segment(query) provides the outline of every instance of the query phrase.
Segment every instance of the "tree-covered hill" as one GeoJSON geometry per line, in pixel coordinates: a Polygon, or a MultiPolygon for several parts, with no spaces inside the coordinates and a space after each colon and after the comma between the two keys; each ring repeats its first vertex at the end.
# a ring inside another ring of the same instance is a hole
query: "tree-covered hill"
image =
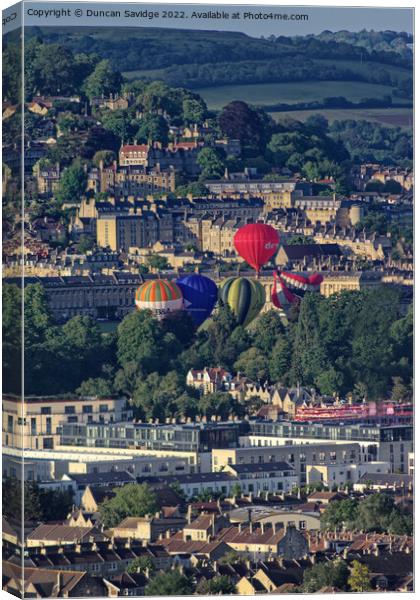
{"type": "Polygon", "coordinates": [[[151,28],[42,28],[27,28],[27,41],[32,37],[40,38],[46,44],[57,44],[76,55],[96,56],[110,61],[112,68],[121,72],[130,80],[145,78],[151,80],[162,79],[165,83],[190,88],[239,84],[258,84],[276,82],[322,81],[352,81],[389,86],[389,95],[410,101],[412,97],[412,51],[408,45],[412,39],[407,34],[394,32],[325,32],[318,36],[307,36],[255,38],[240,32],[233,32],[151,28]]]}
{"type": "Polygon", "coordinates": [[[292,57],[311,58],[334,58],[338,61],[346,59],[360,60],[361,54],[367,59],[386,65],[396,65],[408,69],[412,68],[412,54],[406,43],[411,39],[407,35],[393,32],[367,32],[363,35],[340,31],[340,36],[326,32],[320,36],[310,36],[254,38],[242,33],[232,32],[151,28],[76,28],[26,28],[26,36],[40,36],[45,42],[63,44],[75,52],[97,53],[103,58],[109,59],[118,70],[123,71],[142,69],[155,69],[191,63],[192,57],[195,64],[229,62],[233,63],[249,60],[284,59],[292,57]],[[391,40],[399,40],[394,45],[391,40]],[[374,36],[369,44],[370,36],[374,36]]]}

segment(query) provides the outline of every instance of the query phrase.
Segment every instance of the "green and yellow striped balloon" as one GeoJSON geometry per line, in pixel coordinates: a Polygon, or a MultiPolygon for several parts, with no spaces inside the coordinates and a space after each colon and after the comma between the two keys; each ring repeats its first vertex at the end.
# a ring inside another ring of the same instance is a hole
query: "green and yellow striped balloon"
{"type": "Polygon", "coordinates": [[[265,303],[265,292],[261,283],[256,280],[252,280],[244,277],[230,277],[222,282],[220,288],[220,298],[223,304],[229,305],[235,316],[238,323],[245,327],[259,314],[265,303]]]}

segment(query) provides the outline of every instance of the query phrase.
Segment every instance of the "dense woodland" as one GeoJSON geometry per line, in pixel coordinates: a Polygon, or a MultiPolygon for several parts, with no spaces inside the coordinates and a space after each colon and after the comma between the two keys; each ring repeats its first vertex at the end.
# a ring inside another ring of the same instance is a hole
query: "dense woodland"
{"type": "MultiPolygon", "coordinates": [[[[390,86],[394,87],[399,90],[397,96],[408,98],[412,97],[412,79],[411,85],[406,87],[405,94],[403,85],[400,84],[401,78],[390,75],[385,66],[381,68],[363,71],[357,68],[350,68],[347,63],[325,64],[308,57],[303,61],[301,55],[287,57],[287,61],[277,60],[228,62],[175,65],[165,68],[159,76],[167,83],[171,85],[176,84],[189,88],[210,87],[224,85],[281,82],[312,81],[316,80],[323,81],[360,81],[390,86]]],[[[405,81],[409,80],[409,73],[407,69],[405,81]]]]}
{"type": "Polygon", "coordinates": [[[334,58],[338,61],[346,59],[360,60],[361,56],[380,63],[410,68],[412,64],[412,53],[406,44],[412,42],[412,36],[406,33],[390,32],[377,32],[373,38],[370,32],[352,32],[324,33],[317,36],[312,35],[291,37],[285,36],[262,38],[255,38],[239,32],[207,31],[148,28],[131,28],[127,30],[102,27],[100,32],[93,28],[28,28],[27,36],[35,36],[40,35],[45,41],[63,44],[76,53],[96,53],[112,62],[115,68],[125,71],[140,69],[157,69],[174,65],[189,64],[193,56],[195,63],[239,62],[246,60],[261,60],[301,56],[303,58],[334,58]]]}
{"type": "Polygon", "coordinates": [[[335,121],[330,125],[328,134],[337,141],[342,141],[354,163],[373,162],[411,167],[413,154],[413,140],[411,131],[403,130],[398,127],[393,128],[363,120],[345,120],[341,121],[335,121]]]}
{"type": "MultiPolygon", "coordinates": [[[[206,32],[171,30],[147,29],[129,29],[130,33],[102,28],[99,34],[97,30],[71,28],[36,28],[28,28],[25,55],[26,70],[25,74],[29,93],[33,83],[53,74],[59,79],[61,93],[73,92],[92,71],[92,67],[101,59],[108,60],[115,71],[136,71],[141,67],[140,76],[150,79],[161,79],[170,85],[192,88],[221,85],[318,80],[357,81],[382,84],[393,87],[394,102],[412,99],[413,91],[412,70],[412,53],[407,44],[411,42],[410,35],[391,32],[377,32],[371,39],[370,34],[342,32],[335,34],[325,32],[319,36],[254,38],[241,33],[210,31],[206,32]],[[44,40],[44,57],[35,56],[33,42],[38,38],[44,40]],[[54,49],[55,64],[52,71],[45,62],[48,58],[48,49],[54,49]],[[75,68],[67,68],[65,56],[76,56],[75,68]],[[371,64],[371,68],[363,68],[363,61],[371,64]],[[334,56],[334,64],[327,62],[334,56]]],[[[5,82],[16,76],[6,68],[5,82]]],[[[8,53],[16,55],[17,50],[12,48],[8,53]]],[[[6,64],[15,57],[7,56],[6,64]]]]}
{"type": "MultiPolygon", "coordinates": [[[[124,393],[131,397],[137,418],[162,418],[172,416],[219,415],[226,419],[230,414],[243,415],[245,407],[225,393],[215,393],[200,397],[184,383],[188,369],[209,366],[222,366],[233,372],[238,372],[256,381],[294,385],[299,382],[327,394],[352,394],[357,398],[379,399],[390,396],[401,401],[411,396],[413,319],[411,308],[406,316],[399,315],[399,293],[395,290],[386,288],[357,292],[347,292],[327,298],[314,294],[306,294],[297,318],[285,328],[277,312],[271,311],[263,315],[248,329],[238,326],[232,312],[226,307],[220,307],[205,329],[196,331],[187,313],[176,314],[160,323],[147,311],[135,311],[123,319],[115,333],[102,335],[98,324],[88,317],[76,316],[63,325],[53,324],[44,292],[39,284],[25,287],[25,394],[53,394],[77,392],[82,395],[124,393]]],[[[5,285],[3,295],[4,317],[3,332],[6,358],[4,378],[6,392],[19,392],[19,379],[13,365],[19,364],[19,289],[13,285],[5,285]]]]}

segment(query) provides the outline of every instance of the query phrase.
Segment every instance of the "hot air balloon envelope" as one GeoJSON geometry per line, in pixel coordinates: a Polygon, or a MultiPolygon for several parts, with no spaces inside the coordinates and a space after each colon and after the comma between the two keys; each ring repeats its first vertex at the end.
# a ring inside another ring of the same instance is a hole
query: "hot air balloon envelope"
{"type": "Polygon", "coordinates": [[[249,279],[244,277],[231,277],[222,282],[220,290],[220,296],[222,303],[230,306],[236,318],[237,322],[245,327],[259,314],[265,303],[265,292],[263,286],[258,281],[249,279]]]}
{"type": "Polygon", "coordinates": [[[320,273],[314,273],[308,277],[299,273],[291,273],[283,271],[279,273],[274,272],[274,283],[271,297],[273,305],[283,311],[287,318],[290,319],[294,310],[299,307],[301,300],[307,292],[319,292],[323,277],[320,273]]]}
{"type": "Polygon", "coordinates": [[[198,274],[191,274],[178,279],[176,283],[181,290],[184,300],[184,308],[190,315],[197,327],[203,323],[210,315],[216,303],[218,294],[218,288],[212,279],[198,274]]]}
{"type": "Polygon", "coordinates": [[[296,295],[288,289],[285,283],[281,279],[277,279],[276,273],[274,276],[275,278],[271,296],[272,302],[275,307],[283,311],[284,314],[289,320],[292,315],[293,309],[299,306],[300,301],[300,297],[296,295]]]}
{"type": "Polygon", "coordinates": [[[242,258],[257,271],[274,255],[278,247],[280,239],[276,230],[267,224],[257,223],[255,224],[249,224],[242,227],[237,231],[234,237],[234,245],[237,251],[242,258]]]}
{"type": "Polygon", "coordinates": [[[321,282],[323,281],[322,275],[315,273],[308,277],[304,275],[282,271],[280,274],[280,280],[284,282],[290,290],[297,295],[303,297],[306,292],[319,292],[321,282]]]}
{"type": "Polygon", "coordinates": [[[183,309],[183,297],[180,289],[175,282],[164,279],[158,279],[145,282],[136,290],[135,301],[136,306],[139,310],[144,309],[151,310],[155,317],[159,320],[163,319],[168,313],[183,309]]]}
{"type": "Polygon", "coordinates": [[[314,286],[318,286],[322,283],[324,278],[323,277],[322,275],[318,273],[313,273],[308,279],[309,283],[314,286]]]}

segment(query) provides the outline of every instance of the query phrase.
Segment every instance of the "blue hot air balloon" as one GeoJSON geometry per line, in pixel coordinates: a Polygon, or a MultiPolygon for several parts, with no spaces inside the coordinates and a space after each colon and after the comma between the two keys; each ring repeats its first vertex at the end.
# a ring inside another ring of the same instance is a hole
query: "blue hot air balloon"
{"type": "Polygon", "coordinates": [[[197,327],[203,323],[210,315],[216,303],[218,295],[218,288],[212,279],[198,274],[191,274],[179,278],[176,282],[182,293],[184,300],[184,308],[191,316],[197,327]]]}

